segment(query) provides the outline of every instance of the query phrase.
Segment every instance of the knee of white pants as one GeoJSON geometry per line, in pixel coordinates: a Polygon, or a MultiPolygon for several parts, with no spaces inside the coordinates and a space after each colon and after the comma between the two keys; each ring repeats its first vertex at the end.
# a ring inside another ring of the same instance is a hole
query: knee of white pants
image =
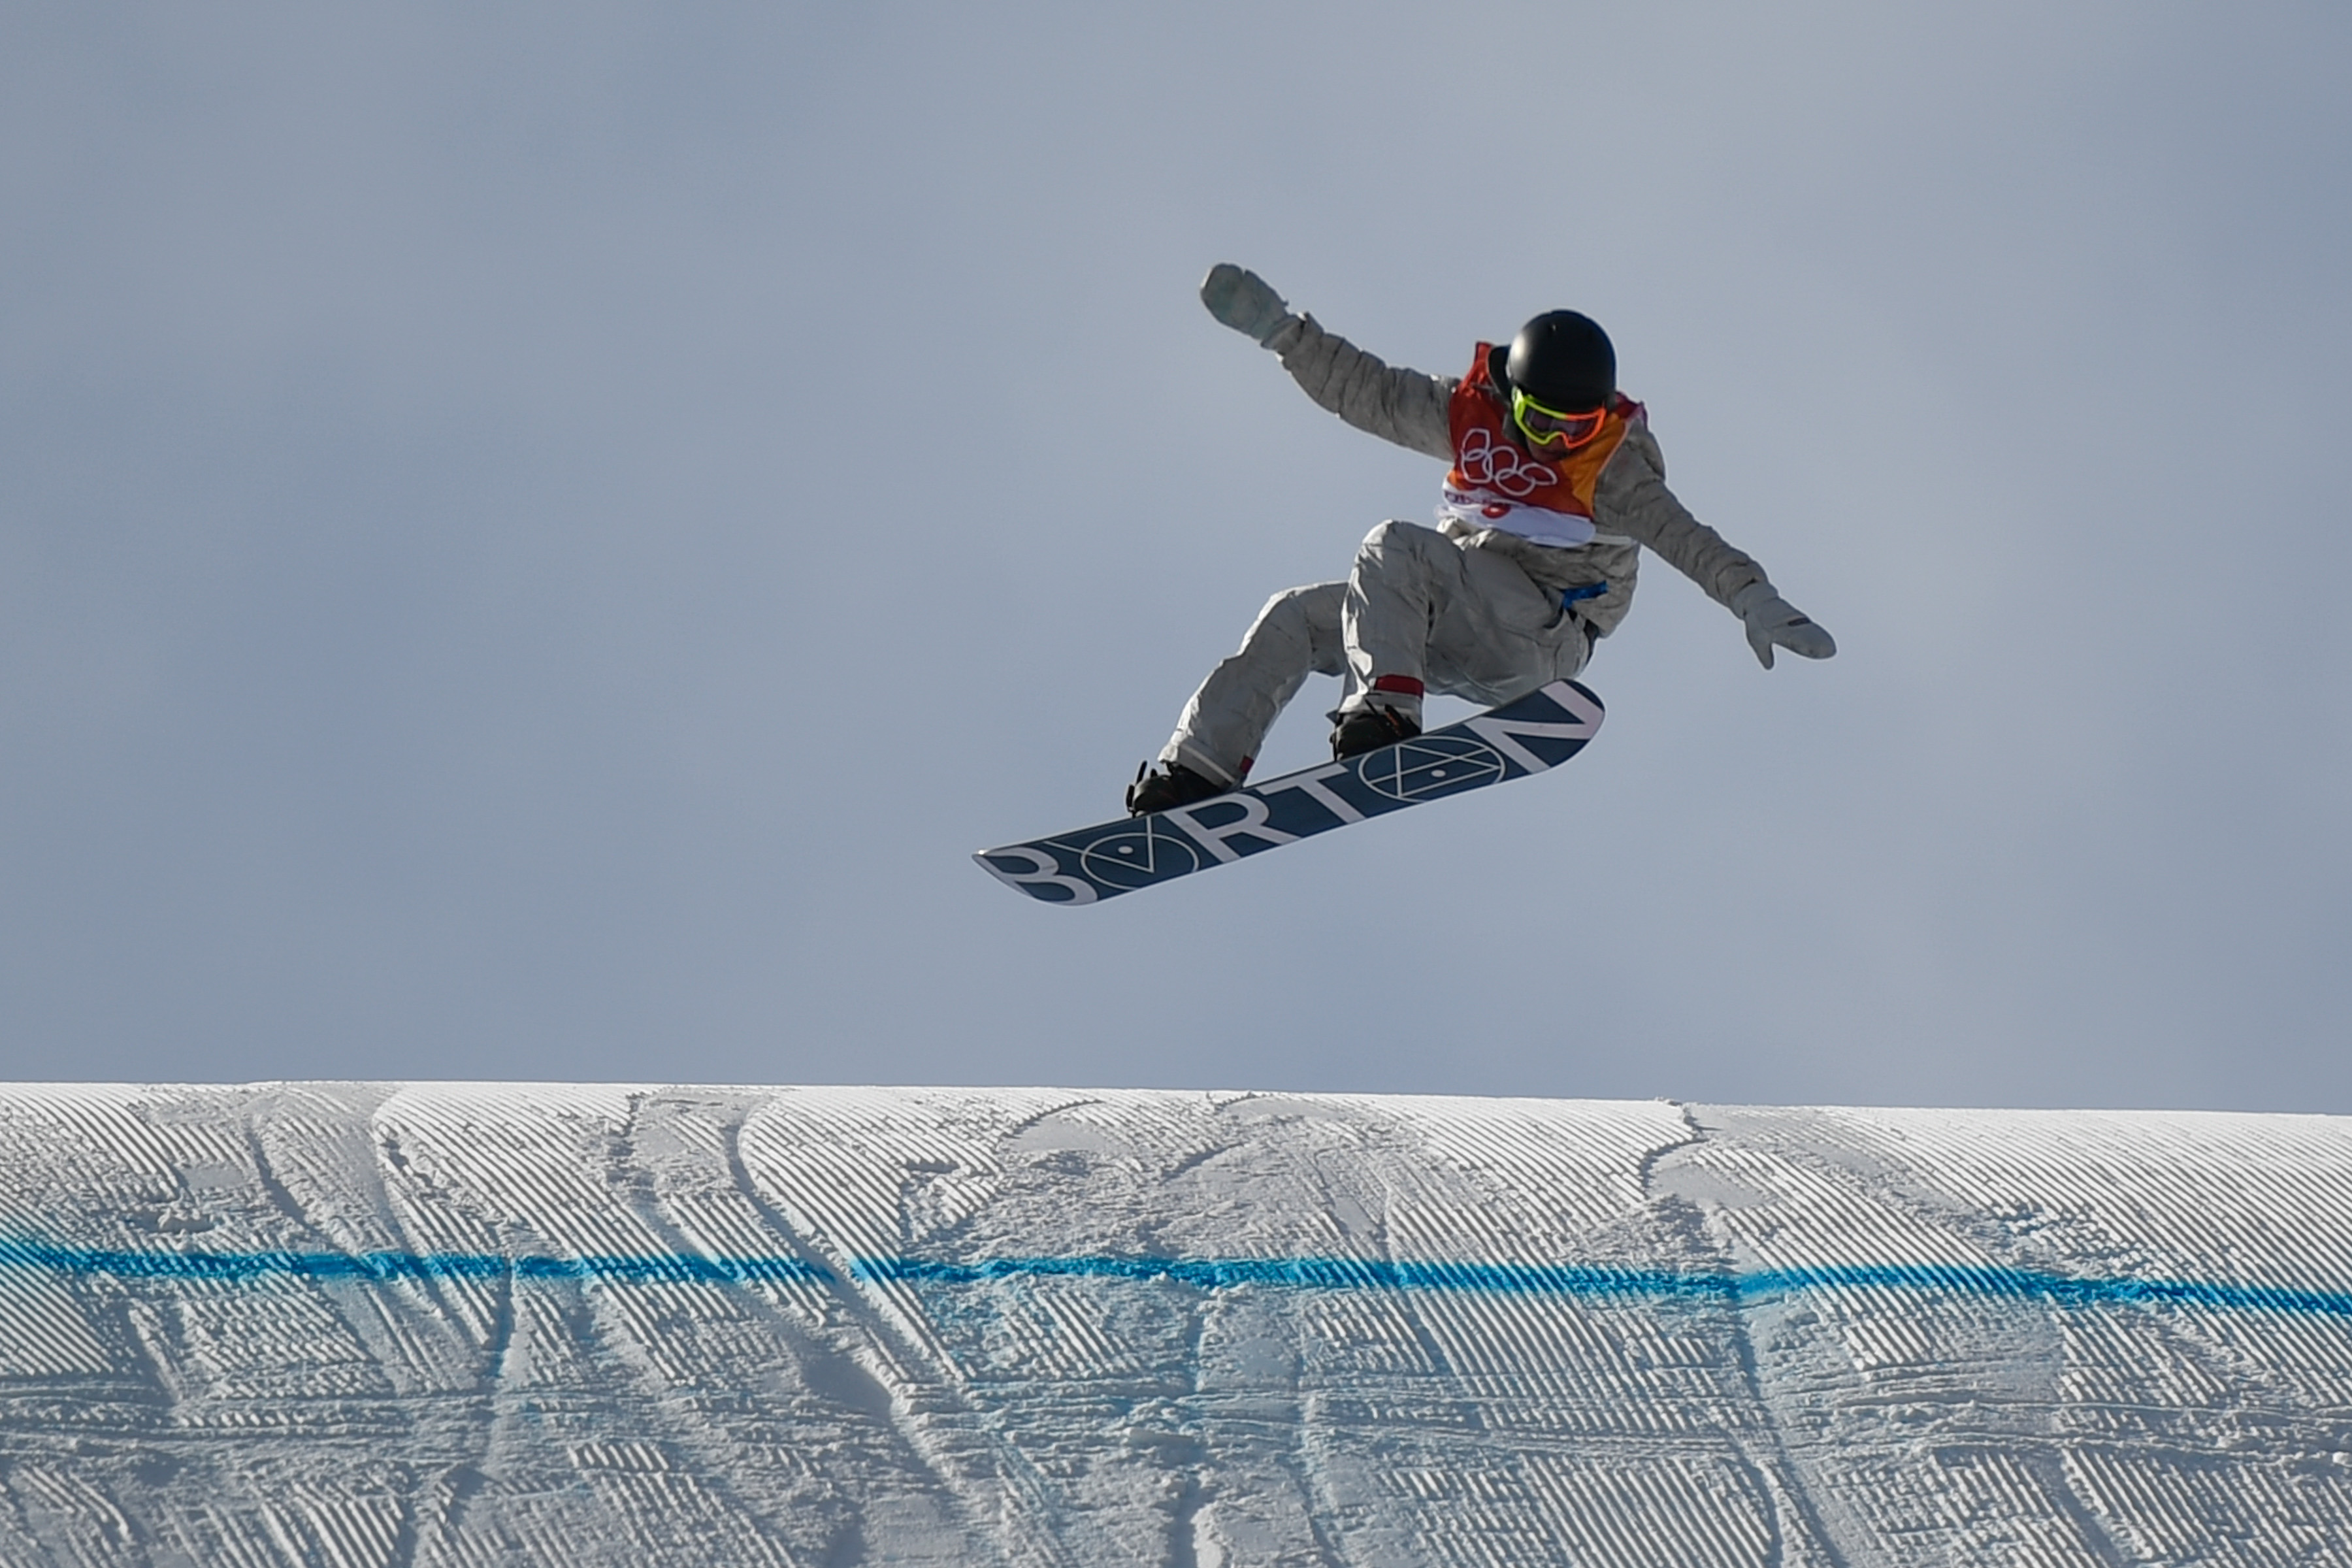
{"type": "Polygon", "coordinates": [[[1336,673],[1340,660],[1341,607],[1347,584],[1335,582],[1291,588],[1273,595],[1262,608],[1244,642],[1254,646],[1269,637],[1280,637],[1304,649],[1308,667],[1319,673],[1336,673]]]}
{"type": "Polygon", "coordinates": [[[1422,552],[1433,540],[1452,546],[1438,531],[1416,523],[1397,520],[1381,522],[1366,535],[1359,549],[1359,559],[1422,552]]]}
{"type": "Polygon", "coordinates": [[[1304,637],[1311,632],[1314,616],[1314,597],[1320,590],[1320,585],[1309,585],[1284,590],[1271,596],[1261,609],[1253,626],[1278,629],[1287,634],[1304,637]]]}

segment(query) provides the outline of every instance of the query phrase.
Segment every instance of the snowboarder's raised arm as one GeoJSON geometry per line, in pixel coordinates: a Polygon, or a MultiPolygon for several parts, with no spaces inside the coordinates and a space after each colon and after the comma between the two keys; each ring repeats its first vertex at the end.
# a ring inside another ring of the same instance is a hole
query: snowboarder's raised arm
{"type": "Polygon", "coordinates": [[[1833,638],[1777,595],[1759,563],[1695,517],[1664,484],[1663,454],[1644,424],[1637,420],[1601,477],[1595,506],[1601,528],[1627,535],[1655,552],[1743,620],[1751,647],[1767,670],[1772,668],[1775,646],[1811,658],[1829,658],[1836,651],[1833,638]]]}
{"type": "Polygon", "coordinates": [[[1226,262],[1211,269],[1200,290],[1204,304],[1217,320],[1277,353],[1285,368],[1315,402],[1357,428],[1424,455],[1450,461],[1454,454],[1446,410],[1456,380],[1391,366],[1321,327],[1309,316],[1291,314],[1279,296],[1255,273],[1226,262]]]}

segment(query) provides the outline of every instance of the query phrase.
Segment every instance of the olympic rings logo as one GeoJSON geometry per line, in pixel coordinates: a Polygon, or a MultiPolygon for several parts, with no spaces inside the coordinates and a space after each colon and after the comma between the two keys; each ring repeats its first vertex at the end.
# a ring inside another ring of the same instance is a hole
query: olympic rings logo
{"type": "Polygon", "coordinates": [[[1471,485],[1492,489],[1516,500],[1523,500],[1559,477],[1549,465],[1524,458],[1509,444],[1498,440],[1485,427],[1474,427],[1463,435],[1455,464],[1464,479],[1471,485]]]}

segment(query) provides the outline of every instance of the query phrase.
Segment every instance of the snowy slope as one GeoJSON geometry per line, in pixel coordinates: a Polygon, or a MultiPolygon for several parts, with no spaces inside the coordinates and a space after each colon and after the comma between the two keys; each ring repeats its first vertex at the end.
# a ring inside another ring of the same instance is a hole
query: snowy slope
{"type": "Polygon", "coordinates": [[[1013,1563],[2045,1564],[2352,1563],[2352,1121],[2319,1117],[1723,1109],[1636,1103],[1017,1090],[288,1085],[0,1088],[0,1563],[1013,1563]]]}

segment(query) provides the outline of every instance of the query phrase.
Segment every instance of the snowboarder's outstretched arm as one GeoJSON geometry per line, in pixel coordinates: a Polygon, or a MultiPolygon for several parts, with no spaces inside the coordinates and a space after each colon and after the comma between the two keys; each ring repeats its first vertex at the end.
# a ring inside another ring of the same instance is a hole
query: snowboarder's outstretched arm
{"type": "Polygon", "coordinates": [[[1601,477],[1595,507],[1601,528],[1631,537],[1654,552],[1742,619],[1751,648],[1766,669],[1771,668],[1776,646],[1817,660],[1836,652],[1832,637],[1779,595],[1759,563],[1695,517],[1664,484],[1663,457],[1645,423],[1636,422],[1601,477]]]}
{"type": "Polygon", "coordinates": [[[1454,457],[1446,408],[1457,383],[1453,379],[1391,366],[1321,327],[1309,316],[1291,314],[1279,296],[1254,272],[1222,262],[1210,271],[1200,290],[1204,304],[1217,320],[1277,353],[1284,367],[1314,401],[1357,428],[1420,453],[1448,462],[1454,457]]]}

